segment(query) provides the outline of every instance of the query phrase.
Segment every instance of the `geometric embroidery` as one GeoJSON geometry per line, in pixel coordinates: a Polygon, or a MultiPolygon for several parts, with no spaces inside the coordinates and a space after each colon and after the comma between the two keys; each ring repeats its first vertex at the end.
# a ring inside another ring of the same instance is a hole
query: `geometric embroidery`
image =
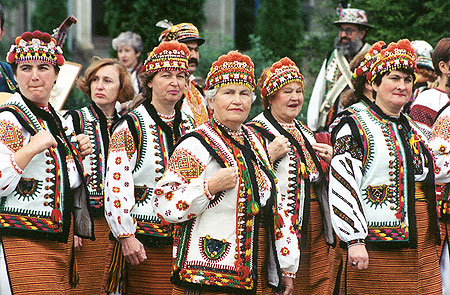
{"type": "Polygon", "coordinates": [[[375,209],[376,208],[385,204],[388,196],[388,187],[385,183],[381,185],[373,185],[375,186],[368,185],[366,189],[367,194],[368,204],[370,201],[371,205],[375,205],[375,209]]]}
{"type": "Polygon", "coordinates": [[[356,229],[354,225],[354,222],[350,217],[333,205],[332,207],[333,209],[334,214],[337,216],[349,225],[354,231],[354,233],[359,233],[359,230],[356,229]]]}
{"type": "Polygon", "coordinates": [[[114,132],[113,136],[111,136],[110,143],[110,150],[113,151],[126,151],[128,156],[130,156],[135,152],[134,141],[134,140],[131,133],[128,129],[123,128],[117,132],[114,132]]]}
{"type": "Polygon", "coordinates": [[[11,123],[6,121],[1,121],[0,124],[0,141],[4,143],[11,151],[15,152],[21,148],[23,147],[24,135],[23,137],[21,129],[15,126],[11,123]]]}
{"type": "Polygon", "coordinates": [[[191,154],[187,151],[183,149],[177,149],[172,155],[168,164],[168,169],[173,171],[182,176],[185,181],[189,183],[191,179],[198,178],[204,170],[205,167],[191,154]]]}
{"type": "Polygon", "coordinates": [[[436,137],[443,138],[445,141],[450,142],[450,127],[449,120],[450,118],[448,116],[444,116],[439,118],[435,123],[433,127],[433,131],[432,138],[436,137]]]}
{"type": "Polygon", "coordinates": [[[231,243],[227,242],[225,239],[219,240],[211,238],[208,234],[204,237],[201,237],[199,243],[200,251],[203,258],[208,260],[212,260],[218,262],[224,259],[229,252],[231,243]]]}
{"type": "Polygon", "coordinates": [[[349,152],[353,158],[357,159],[362,161],[363,157],[363,153],[360,146],[358,144],[351,135],[347,135],[341,137],[336,140],[334,147],[334,155],[338,155],[343,154],[346,152],[349,152]]]}
{"type": "Polygon", "coordinates": [[[26,201],[30,201],[31,198],[33,201],[38,194],[40,192],[38,191],[42,186],[42,181],[34,179],[35,178],[21,178],[19,181],[15,195],[17,195],[19,200],[22,198],[26,201]]]}

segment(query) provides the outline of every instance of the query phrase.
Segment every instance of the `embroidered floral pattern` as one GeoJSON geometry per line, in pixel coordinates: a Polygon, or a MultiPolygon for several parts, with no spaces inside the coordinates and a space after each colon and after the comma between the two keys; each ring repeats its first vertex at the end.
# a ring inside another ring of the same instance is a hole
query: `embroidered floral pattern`
{"type": "Polygon", "coordinates": [[[22,129],[17,126],[16,126],[10,122],[6,121],[0,121],[0,141],[6,145],[11,151],[15,152],[21,148],[23,147],[24,137],[21,130],[22,129]]]}

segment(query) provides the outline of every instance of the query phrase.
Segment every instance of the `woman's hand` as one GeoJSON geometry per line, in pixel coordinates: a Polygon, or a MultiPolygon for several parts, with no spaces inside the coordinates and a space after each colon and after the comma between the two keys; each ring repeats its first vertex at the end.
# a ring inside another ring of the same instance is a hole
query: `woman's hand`
{"type": "Polygon", "coordinates": [[[76,137],[79,146],[80,154],[81,155],[83,159],[88,155],[90,155],[93,151],[92,144],[88,137],[84,134],[78,134],[76,137]]]}
{"type": "Polygon", "coordinates": [[[369,264],[369,258],[368,253],[364,244],[359,244],[348,247],[348,261],[349,265],[359,270],[367,269],[369,264]]]}
{"type": "Polygon", "coordinates": [[[291,295],[293,291],[293,278],[287,277],[282,277],[282,281],[283,291],[281,292],[276,293],[276,295],[291,295]]]}
{"type": "Polygon", "coordinates": [[[224,191],[235,187],[237,182],[238,176],[237,167],[230,167],[228,168],[222,168],[215,172],[208,180],[208,189],[211,195],[213,195],[220,191],[224,191]]]}
{"type": "Polygon", "coordinates": [[[50,147],[56,148],[58,144],[52,134],[47,130],[40,130],[40,131],[30,138],[30,140],[27,146],[29,148],[30,148],[33,155],[36,155],[42,152],[50,147]]]}
{"type": "Polygon", "coordinates": [[[82,244],[82,238],[76,235],[74,235],[74,246],[77,251],[81,250],[82,244]]]}
{"type": "Polygon", "coordinates": [[[288,139],[284,136],[282,135],[278,135],[268,146],[268,153],[272,164],[277,160],[286,155],[290,150],[290,143],[288,139]]]}
{"type": "Polygon", "coordinates": [[[312,146],[313,148],[316,152],[326,163],[330,164],[332,159],[333,153],[333,149],[330,145],[322,143],[313,143],[312,146]]]}
{"type": "Polygon", "coordinates": [[[138,240],[137,240],[135,236],[130,236],[128,237],[120,238],[119,241],[121,243],[122,249],[123,254],[127,262],[131,264],[132,265],[137,265],[141,263],[147,259],[146,252],[144,247],[142,243],[138,240]]]}

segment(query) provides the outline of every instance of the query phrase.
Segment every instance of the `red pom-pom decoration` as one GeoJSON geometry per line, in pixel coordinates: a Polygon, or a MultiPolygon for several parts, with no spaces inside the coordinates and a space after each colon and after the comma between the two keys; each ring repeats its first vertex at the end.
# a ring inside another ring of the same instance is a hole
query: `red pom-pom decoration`
{"type": "Polygon", "coordinates": [[[17,37],[16,37],[15,41],[15,45],[19,45],[20,40],[22,40],[22,38],[23,37],[19,36],[17,37]]]}
{"type": "Polygon", "coordinates": [[[33,34],[30,32],[24,32],[21,37],[26,41],[31,41],[32,37],[33,39],[33,34]]]}
{"type": "Polygon", "coordinates": [[[43,33],[42,36],[42,41],[44,41],[46,43],[50,43],[51,39],[51,35],[48,33],[43,33]]]}
{"type": "Polygon", "coordinates": [[[57,65],[62,66],[64,64],[65,60],[63,56],[61,55],[57,55],[56,58],[57,56],[56,63],[57,61],[57,65]]]}
{"type": "Polygon", "coordinates": [[[356,74],[357,76],[361,76],[363,74],[363,70],[361,68],[357,68],[356,70],[356,74]]]}
{"type": "Polygon", "coordinates": [[[12,64],[15,60],[15,53],[13,52],[9,52],[8,56],[7,57],[7,62],[12,64]]]}
{"type": "Polygon", "coordinates": [[[32,33],[33,38],[36,38],[42,40],[43,34],[39,31],[37,30],[32,33]]]}

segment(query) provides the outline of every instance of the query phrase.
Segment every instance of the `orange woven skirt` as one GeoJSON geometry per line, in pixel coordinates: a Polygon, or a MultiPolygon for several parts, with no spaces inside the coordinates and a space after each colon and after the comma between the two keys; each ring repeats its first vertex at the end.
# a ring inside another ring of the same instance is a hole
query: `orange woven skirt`
{"type": "Polygon", "coordinates": [[[294,287],[293,294],[297,295],[318,294],[322,295],[327,294],[332,294],[336,277],[337,268],[332,267],[334,260],[335,249],[327,245],[324,236],[322,219],[319,204],[311,189],[311,196],[313,200],[310,203],[310,214],[307,232],[307,239],[304,249],[301,248],[299,269],[294,280],[294,287]]]}
{"type": "MultiPolygon", "coordinates": [[[[427,202],[421,201],[416,201],[416,215],[417,235],[418,245],[416,249],[386,249],[368,250],[369,258],[369,267],[365,270],[358,270],[346,264],[344,267],[343,276],[340,294],[356,294],[360,295],[365,294],[398,294],[421,295],[425,294],[430,295],[441,295],[441,280],[439,264],[439,258],[437,252],[437,245],[429,227],[430,221],[427,202]]],[[[422,198],[424,194],[419,185],[416,185],[416,198],[422,198]]],[[[343,261],[347,262],[347,249],[343,253],[343,261]]]]}
{"type": "Polygon", "coordinates": [[[83,239],[81,250],[76,252],[76,258],[79,278],[79,282],[76,287],[72,290],[71,294],[85,295],[88,294],[101,294],[103,289],[102,286],[104,272],[106,261],[106,257],[109,244],[109,234],[110,230],[105,217],[96,217],[94,220],[94,227],[96,240],[92,241],[87,239],[83,239]]]}
{"type": "MultiPolygon", "coordinates": [[[[266,229],[262,226],[260,226],[258,234],[258,241],[257,264],[258,265],[257,272],[257,282],[256,295],[260,295],[273,294],[273,290],[269,287],[268,283],[267,262],[266,260],[268,248],[267,233],[266,229]]],[[[206,291],[200,291],[173,285],[172,295],[228,295],[233,293],[229,293],[206,291]]]]}
{"type": "Polygon", "coordinates": [[[15,295],[28,295],[32,294],[47,295],[61,295],[70,294],[69,274],[71,257],[72,251],[73,235],[71,230],[68,243],[63,243],[52,241],[47,241],[8,236],[3,236],[2,238],[7,266],[11,284],[12,292],[15,295]]]}
{"type": "MultiPolygon", "coordinates": [[[[147,259],[142,263],[136,266],[133,266],[129,264],[126,265],[127,271],[127,276],[128,286],[126,295],[170,295],[172,292],[172,285],[170,281],[172,266],[172,245],[164,245],[166,246],[152,248],[148,247],[145,247],[147,259]]],[[[104,287],[106,284],[106,278],[108,275],[108,270],[112,259],[114,246],[117,242],[110,241],[107,257],[104,280],[104,287]]]]}

